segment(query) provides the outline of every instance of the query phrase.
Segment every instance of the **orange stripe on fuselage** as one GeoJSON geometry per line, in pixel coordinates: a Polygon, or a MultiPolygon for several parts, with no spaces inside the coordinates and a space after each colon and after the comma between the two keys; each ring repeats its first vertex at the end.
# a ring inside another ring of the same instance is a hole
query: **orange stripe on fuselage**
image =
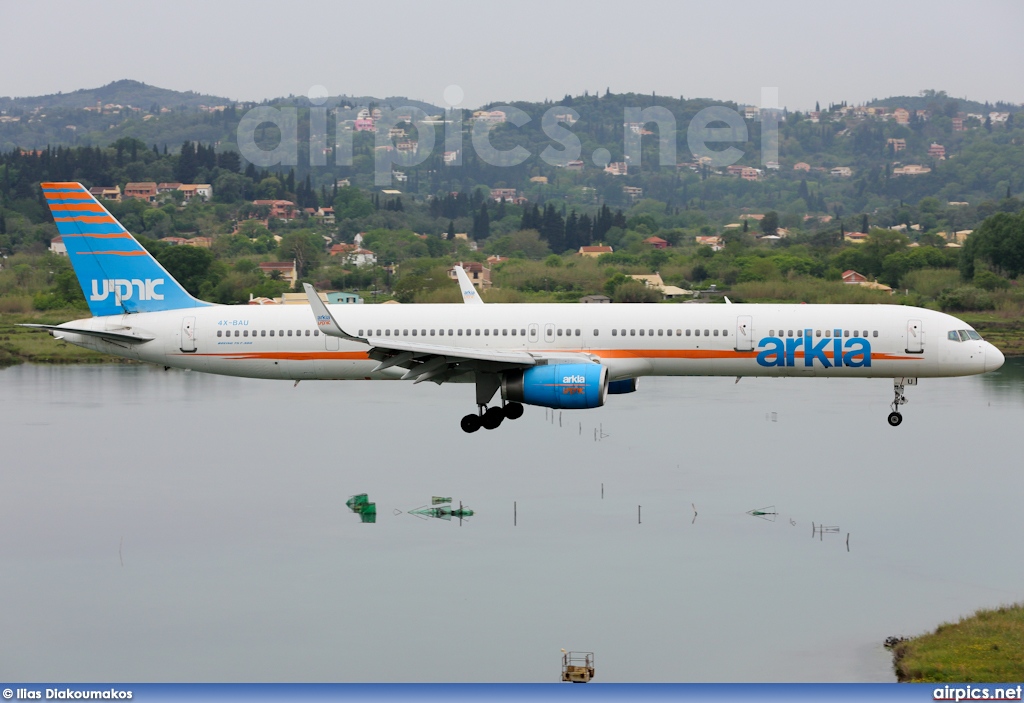
{"type": "Polygon", "coordinates": [[[178,356],[194,357],[198,356],[207,357],[218,357],[229,360],[251,360],[255,359],[303,361],[324,360],[369,360],[368,355],[364,352],[257,352],[240,352],[206,353],[199,354],[189,353],[178,354],[178,356]]]}

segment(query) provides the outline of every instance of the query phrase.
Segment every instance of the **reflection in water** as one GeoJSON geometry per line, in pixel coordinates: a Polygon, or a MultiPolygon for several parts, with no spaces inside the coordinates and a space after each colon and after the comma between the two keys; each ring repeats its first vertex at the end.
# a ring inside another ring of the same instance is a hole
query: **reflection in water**
{"type": "Polygon", "coordinates": [[[461,500],[457,508],[445,503],[451,503],[451,498],[433,496],[431,506],[422,506],[412,510],[406,511],[411,515],[425,519],[432,518],[445,520],[449,521],[453,518],[458,518],[461,525],[462,520],[473,516],[475,512],[471,509],[463,506],[461,500]]]}
{"type": "Polygon", "coordinates": [[[985,386],[986,390],[994,391],[997,395],[1007,396],[1024,393],[1024,357],[1012,357],[1006,359],[1002,367],[997,371],[984,374],[980,377],[985,386]]]}
{"type": "Polygon", "coordinates": [[[368,494],[363,493],[351,496],[346,502],[346,506],[353,512],[359,514],[362,523],[376,523],[376,504],[369,501],[368,494]]]}

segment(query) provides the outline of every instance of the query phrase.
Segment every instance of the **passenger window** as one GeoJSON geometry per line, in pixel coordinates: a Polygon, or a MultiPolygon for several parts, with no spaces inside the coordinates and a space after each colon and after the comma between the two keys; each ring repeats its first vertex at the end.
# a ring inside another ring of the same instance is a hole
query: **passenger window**
{"type": "Polygon", "coordinates": [[[308,329],[304,331],[304,336],[310,336],[311,334],[310,330],[308,329]]]}
{"type": "Polygon", "coordinates": [[[848,338],[849,336],[850,338],[850,330],[845,330],[843,336],[848,338]]]}
{"type": "Polygon", "coordinates": [[[576,329],[575,332],[575,336],[577,336],[577,337],[581,336],[581,331],[580,329],[576,329]]]}
{"type": "Polygon", "coordinates": [[[526,330],[524,329],[520,329],[520,336],[526,336],[526,330]]]}
{"type": "Polygon", "coordinates": [[[377,330],[376,336],[380,337],[381,335],[382,337],[382,330],[378,329],[377,330]]]}
{"type": "Polygon", "coordinates": [[[775,336],[774,331],[775,330],[769,330],[768,336],[773,337],[775,336]]]}
{"type": "MultiPolygon", "coordinates": [[[[450,329],[448,331],[448,336],[452,336],[453,335],[453,331],[454,330],[450,329]]],[[[461,332],[460,333],[461,335],[461,332]]]]}
{"type": "Polygon", "coordinates": [[[620,333],[622,337],[623,336],[626,336],[626,330],[624,329],[622,329],[620,333]]]}
{"type": "Polygon", "coordinates": [[[694,335],[696,336],[700,336],[700,331],[699,329],[695,329],[694,331],[694,335]]]}
{"type": "Polygon", "coordinates": [[[514,327],[511,331],[511,335],[514,336],[518,335],[517,334],[517,331],[514,327]]]}
{"type": "Polygon", "coordinates": [[[676,332],[676,336],[682,336],[682,331],[681,329],[677,329],[676,332]]]}
{"type": "Polygon", "coordinates": [[[593,334],[594,337],[599,336],[599,331],[598,329],[594,329],[593,334]]]}
{"type": "Polygon", "coordinates": [[[635,329],[631,329],[630,332],[630,336],[636,336],[636,331],[635,329]]]}
{"type": "Polygon", "coordinates": [[[719,334],[719,330],[715,329],[717,330],[714,330],[714,336],[718,336],[719,334]]]}
{"type": "Polygon", "coordinates": [[[287,336],[291,337],[292,335],[293,337],[293,332],[290,328],[287,332],[287,336]]]}
{"type": "Polygon", "coordinates": [[[460,329],[458,331],[458,336],[462,336],[463,335],[463,331],[464,330],[460,329]]]}
{"type": "Polygon", "coordinates": [[[484,329],[484,336],[489,336],[490,332],[490,330],[488,329],[484,329]]]}
{"type": "Polygon", "coordinates": [[[502,329],[502,336],[508,336],[508,329],[502,329]]]}
{"type": "Polygon", "coordinates": [[[704,332],[704,336],[709,336],[709,330],[705,329],[704,332]]]}
{"type": "Polygon", "coordinates": [[[476,336],[480,336],[481,332],[481,330],[476,328],[475,333],[476,336]]]}
{"type": "MultiPolygon", "coordinates": [[[[420,332],[421,332],[421,336],[426,336],[426,332],[427,333],[425,329],[421,329],[420,332]]],[[[414,332],[415,334],[415,331],[414,332]]]]}
{"type": "MultiPolygon", "coordinates": [[[[267,335],[266,330],[261,330],[260,335],[262,337],[266,337],[267,335]]],[[[360,333],[361,335],[361,332],[360,333]]]]}
{"type": "Polygon", "coordinates": [[[269,336],[274,337],[275,335],[275,331],[270,329],[269,336]]]}
{"type": "Polygon", "coordinates": [[[414,329],[412,331],[412,336],[417,336],[417,331],[418,330],[414,329]]]}
{"type": "Polygon", "coordinates": [[[654,330],[652,329],[648,330],[649,336],[654,336],[654,330]]]}
{"type": "MultiPolygon", "coordinates": [[[[430,332],[430,336],[435,336],[436,330],[437,329],[431,329],[430,332]]],[[[443,334],[443,331],[442,332],[443,334]]]]}
{"type": "Polygon", "coordinates": [[[315,337],[320,335],[320,333],[318,329],[313,331],[313,336],[315,337]]]}
{"type": "MultiPolygon", "coordinates": [[[[438,332],[439,336],[444,336],[445,332],[444,333],[444,329],[439,329],[438,332]]],[[[432,333],[433,335],[433,330],[432,333]]]]}
{"type": "Polygon", "coordinates": [[[822,335],[822,333],[820,329],[819,330],[815,330],[815,336],[817,337],[821,337],[822,335]]]}
{"type": "Polygon", "coordinates": [[[240,334],[238,330],[235,330],[234,332],[234,336],[239,338],[240,334]]]}
{"type": "Polygon", "coordinates": [[[217,337],[222,337],[222,333],[223,334],[221,330],[218,330],[217,333],[217,337]]]}
{"type": "Polygon", "coordinates": [[[673,330],[669,329],[665,331],[667,336],[672,336],[672,331],[673,330]]]}
{"type": "Polygon", "coordinates": [[[728,336],[728,330],[722,330],[722,336],[728,336]]]}
{"type": "Polygon", "coordinates": [[[879,335],[878,331],[876,330],[872,332],[872,337],[877,338],[879,335]]]}
{"type": "Polygon", "coordinates": [[[612,336],[617,336],[618,334],[618,330],[613,328],[611,332],[612,336]]]}
{"type": "Polygon", "coordinates": [[[824,331],[824,335],[826,338],[830,338],[831,336],[831,330],[827,329],[824,331]]]}
{"type": "Polygon", "coordinates": [[[243,333],[243,337],[248,337],[249,335],[249,334],[248,330],[244,330],[243,333]]]}
{"type": "Polygon", "coordinates": [[[691,336],[691,331],[692,330],[688,329],[686,331],[686,336],[691,336]]]}
{"type": "Polygon", "coordinates": [[[557,335],[558,336],[562,336],[563,332],[561,328],[559,328],[556,333],[557,335]]]}
{"type": "Polygon", "coordinates": [[[493,331],[493,335],[496,336],[498,336],[499,331],[498,329],[494,329],[493,331]]]}

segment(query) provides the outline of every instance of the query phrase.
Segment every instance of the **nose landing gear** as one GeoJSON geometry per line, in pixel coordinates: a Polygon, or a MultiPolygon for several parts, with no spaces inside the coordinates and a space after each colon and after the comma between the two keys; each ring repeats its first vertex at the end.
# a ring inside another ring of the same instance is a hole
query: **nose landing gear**
{"type": "Polygon", "coordinates": [[[895,378],[893,382],[894,398],[891,404],[891,411],[887,419],[889,425],[893,427],[899,426],[903,420],[902,415],[899,411],[899,407],[908,403],[909,399],[905,397],[904,393],[905,385],[917,385],[917,378],[895,378]]]}

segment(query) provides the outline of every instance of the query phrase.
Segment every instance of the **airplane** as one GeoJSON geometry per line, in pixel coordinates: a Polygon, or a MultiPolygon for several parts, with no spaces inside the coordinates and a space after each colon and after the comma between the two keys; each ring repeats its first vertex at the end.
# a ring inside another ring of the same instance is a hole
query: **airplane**
{"type": "Polygon", "coordinates": [[[484,304],[464,272],[457,272],[466,304],[370,305],[326,305],[311,285],[304,284],[310,306],[219,305],[199,300],[186,291],[80,183],[54,182],[41,185],[93,317],[55,325],[25,325],[49,331],[56,338],[100,352],[164,366],[239,377],[293,380],[398,380],[474,384],[477,412],[462,417],[460,425],[467,434],[522,417],[525,405],[559,409],[587,409],[603,406],[608,396],[635,392],[642,376],[803,377],[892,378],[894,394],[888,424],[900,426],[906,387],[921,378],[955,377],[994,371],[1004,363],[1004,355],[963,321],[938,311],[899,305],[722,304],[484,304]],[[500,390],[500,405],[489,405],[500,390]]]}

